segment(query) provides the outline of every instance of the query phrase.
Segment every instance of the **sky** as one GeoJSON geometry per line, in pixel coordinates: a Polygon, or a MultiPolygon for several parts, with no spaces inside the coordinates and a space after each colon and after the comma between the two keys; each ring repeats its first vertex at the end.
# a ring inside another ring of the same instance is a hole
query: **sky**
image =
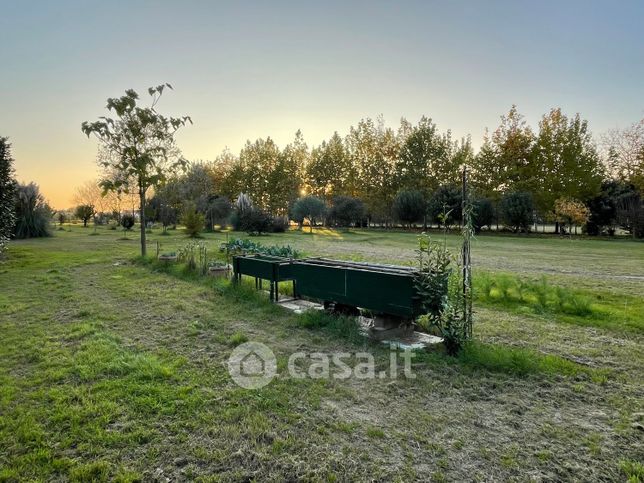
{"type": "Polygon", "coordinates": [[[337,131],[343,135],[362,118],[382,115],[389,126],[397,126],[402,116],[415,123],[423,114],[432,118],[441,130],[450,129],[456,138],[470,134],[474,145],[479,147],[486,127],[494,129],[513,103],[535,128],[541,116],[555,106],[570,115],[580,113],[595,134],[631,124],[644,116],[644,1],[496,1],[260,1],[70,1],[0,0],[0,135],[11,138],[17,178],[22,182],[36,181],[54,209],[71,207],[75,188],[99,176],[96,160],[97,143],[81,134],[80,123],[106,115],[105,100],[132,88],[143,94],[149,86],[167,82],[175,87],[157,105],[167,115],[190,115],[195,124],[180,131],[176,140],[188,160],[212,160],[226,147],[237,154],[247,140],[270,136],[283,148],[300,128],[309,146],[317,144],[337,131]]]}

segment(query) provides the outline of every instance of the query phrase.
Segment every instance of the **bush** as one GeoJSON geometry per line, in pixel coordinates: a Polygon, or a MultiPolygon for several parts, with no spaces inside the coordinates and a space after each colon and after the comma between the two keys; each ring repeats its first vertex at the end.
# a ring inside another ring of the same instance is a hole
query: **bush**
{"type": "Polygon", "coordinates": [[[423,220],[427,210],[427,204],[421,192],[414,190],[410,190],[408,191],[400,191],[396,196],[393,202],[393,211],[395,218],[404,223],[408,223],[410,227],[414,223],[423,220]]]}
{"type": "Polygon", "coordinates": [[[201,213],[197,213],[194,204],[188,203],[185,208],[180,222],[184,225],[186,233],[191,237],[196,237],[200,234],[204,227],[204,217],[201,213]]]}
{"type": "Polygon", "coordinates": [[[486,226],[490,229],[494,221],[495,215],[494,208],[491,201],[486,198],[482,198],[475,200],[474,205],[473,222],[476,233],[480,232],[482,228],[486,226]]]}
{"type": "Polygon", "coordinates": [[[280,216],[274,218],[272,222],[272,231],[275,233],[283,233],[287,231],[290,225],[288,217],[284,216],[280,216]]]}
{"type": "Polygon", "coordinates": [[[270,215],[257,208],[253,208],[241,210],[236,210],[231,217],[231,224],[235,231],[245,231],[250,235],[259,235],[273,231],[273,220],[270,215]]]}
{"type": "Polygon", "coordinates": [[[329,213],[329,217],[334,224],[341,226],[356,226],[366,217],[366,210],[364,204],[360,199],[348,196],[338,196],[333,199],[333,204],[329,213]]]}
{"type": "Polygon", "coordinates": [[[434,192],[429,203],[429,212],[432,220],[440,225],[449,226],[461,222],[462,214],[462,206],[461,190],[457,187],[453,185],[442,185],[434,192]]]}
{"type": "Polygon", "coordinates": [[[526,192],[514,192],[505,194],[501,200],[500,205],[500,210],[501,216],[504,222],[512,231],[517,232],[522,231],[528,233],[533,220],[534,212],[534,207],[532,195],[526,192]]]}
{"type": "Polygon", "coordinates": [[[17,187],[15,201],[15,225],[13,234],[15,238],[29,238],[50,236],[50,228],[49,224],[51,216],[51,210],[40,193],[38,185],[34,183],[28,184],[18,184],[17,187]]]}
{"type": "Polygon", "coordinates": [[[129,214],[126,214],[121,217],[120,225],[123,227],[124,231],[128,231],[132,229],[135,223],[135,219],[133,215],[129,214]]]}
{"type": "Polygon", "coordinates": [[[590,215],[586,227],[586,232],[590,235],[599,235],[605,233],[609,235],[614,235],[617,222],[617,208],[622,196],[627,195],[636,191],[634,186],[618,181],[610,180],[602,183],[600,193],[588,202],[588,207],[590,211],[590,215]]]}
{"type": "Polygon", "coordinates": [[[294,220],[298,222],[301,226],[305,219],[309,219],[310,230],[312,233],[313,226],[325,216],[327,210],[324,201],[314,196],[306,196],[295,201],[291,208],[291,214],[294,220]]]}

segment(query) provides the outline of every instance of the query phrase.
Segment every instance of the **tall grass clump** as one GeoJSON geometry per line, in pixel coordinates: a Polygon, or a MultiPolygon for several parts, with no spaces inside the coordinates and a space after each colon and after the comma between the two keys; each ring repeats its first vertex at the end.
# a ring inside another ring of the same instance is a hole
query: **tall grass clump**
{"type": "Polygon", "coordinates": [[[15,195],[15,219],[14,238],[30,238],[51,236],[50,221],[52,213],[44,198],[40,192],[38,186],[34,183],[27,184],[18,184],[15,195]]]}
{"type": "Polygon", "coordinates": [[[485,303],[510,307],[528,307],[536,313],[557,313],[581,317],[600,316],[600,312],[594,309],[592,298],[563,287],[551,285],[544,276],[538,281],[532,281],[522,280],[514,276],[498,274],[493,275],[487,274],[480,274],[475,280],[475,296],[477,300],[485,303]]]}

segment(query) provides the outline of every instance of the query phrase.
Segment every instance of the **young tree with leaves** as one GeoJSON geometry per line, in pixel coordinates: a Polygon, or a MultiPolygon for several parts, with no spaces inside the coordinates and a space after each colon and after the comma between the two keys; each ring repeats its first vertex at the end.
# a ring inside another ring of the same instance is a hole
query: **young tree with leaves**
{"type": "Polygon", "coordinates": [[[98,121],[82,123],[82,132],[88,136],[94,135],[111,156],[101,162],[108,176],[102,181],[102,188],[107,191],[128,191],[136,189],[139,199],[141,255],[146,256],[146,219],[145,215],[146,195],[149,189],[163,183],[169,175],[185,168],[186,162],[180,155],[174,140],[174,135],[178,129],[192,122],[189,116],[177,117],[168,117],[161,114],[156,110],[156,105],[163,93],[165,87],[173,88],[168,84],[148,88],[148,93],[152,98],[152,104],[148,107],[138,106],[139,96],[133,89],[128,89],[123,97],[107,99],[107,108],[116,118],[101,117],[98,121]]]}
{"type": "Polygon", "coordinates": [[[74,211],[74,215],[83,222],[83,226],[86,228],[89,221],[95,213],[95,209],[93,205],[89,204],[83,204],[77,206],[74,211]]]}
{"type": "Polygon", "coordinates": [[[333,204],[329,212],[329,218],[336,224],[342,226],[349,226],[353,223],[356,227],[363,220],[366,214],[364,203],[357,198],[346,196],[336,196],[333,200],[333,204]]]}
{"type": "Polygon", "coordinates": [[[298,199],[292,206],[291,211],[294,219],[300,223],[305,219],[308,219],[311,233],[316,222],[324,217],[326,213],[326,206],[323,200],[314,196],[308,196],[298,199]]]}
{"type": "Polygon", "coordinates": [[[0,137],[0,255],[1,257],[10,238],[15,221],[15,203],[14,199],[16,182],[14,178],[13,164],[13,160],[11,156],[11,146],[8,142],[8,138],[0,137]]]}
{"type": "Polygon", "coordinates": [[[565,231],[566,224],[570,226],[569,233],[572,234],[573,224],[575,227],[575,231],[577,226],[585,224],[588,220],[590,213],[589,209],[580,201],[570,198],[561,198],[555,201],[555,214],[558,220],[563,226],[565,231]]]}

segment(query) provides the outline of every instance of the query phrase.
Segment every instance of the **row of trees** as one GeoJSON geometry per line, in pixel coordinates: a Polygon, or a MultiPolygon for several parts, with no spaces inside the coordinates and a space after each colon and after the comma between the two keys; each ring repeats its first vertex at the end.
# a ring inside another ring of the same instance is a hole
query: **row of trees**
{"type": "MultiPolygon", "coordinates": [[[[343,137],[337,133],[311,150],[298,130],[292,143],[281,149],[269,138],[248,142],[237,156],[226,150],[213,163],[196,163],[182,176],[186,163],[174,143],[174,132],[191,121],[189,117],[176,118],[163,116],[154,108],[167,84],[148,89],[153,101],[151,107],[140,107],[138,94],[130,89],[122,97],[108,100],[108,110],[116,117],[83,123],[82,131],[100,140],[99,162],[106,172],[101,184],[104,190],[137,194],[141,227],[141,249],[145,253],[145,221],[148,216],[171,220],[181,213],[208,217],[210,227],[230,211],[230,202],[243,192],[253,200],[253,215],[260,213],[270,216],[300,218],[298,196],[315,195],[323,204],[335,206],[334,200],[343,197],[362,202],[368,222],[388,225],[401,216],[397,205],[410,195],[424,200],[423,216],[436,211],[427,209],[428,203],[447,205],[440,199],[458,183],[461,166],[469,166],[473,186],[484,204],[491,203],[496,213],[506,211],[507,199],[519,200],[533,218],[536,212],[543,221],[556,221],[562,217],[563,207],[586,206],[602,194],[602,183],[613,178],[639,195],[642,188],[642,123],[607,137],[608,155],[603,157],[592,139],[587,122],[578,115],[570,118],[556,108],[542,117],[535,133],[514,105],[493,133],[486,133],[482,148],[475,154],[469,139],[453,140],[450,131],[440,132],[432,120],[423,116],[416,126],[403,119],[396,130],[385,126],[383,120],[363,119],[343,137]],[[147,208],[149,188],[155,188],[155,194],[147,208]],[[615,141],[627,137],[632,141],[620,144],[615,141]]],[[[641,198],[637,198],[635,216],[641,212],[641,198]]]]}
{"type": "Polygon", "coordinates": [[[613,131],[605,137],[601,150],[593,141],[587,122],[578,115],[569,117],[556,108],[543,116],[535,133],[514,105],[494,132],[486,133],[482,148],[475,154],[469,139],[453,140],[450,131],[440,132],[432,120],[423,116],[416,126],[403,119],[397,130],[386,127],[382,120],[362,119],[344,138],[337,133],[310,150],[299,131],[292,142],[281,151],[271,138],[248,141],[237,157],[227,150],[211,163],[199,164],[200,176],[208,175],[215,194],[232,200],[241,192],[247,193],[261,209],[276,215],[285,215],[295,200],[303,194],[314,195],[329,204],[339,195],[362,199],[370,221],[387,224],[395,220],[394,201],[399,192],[417,191],[427,200],[431,199],[439,188],[458,184],[460,166],[470,166],[472,184],[479,197],[488,199],[497,207],[504,194],[518,192],[530,193],[539,220],[557,222],[557,200],[574,200],[586,204],[602,193],[602,183],[612,179],[639,192],[643,189],[644,120],[623,131],[613,131]]]}
{"type": "MultiPolygon", "coordinates": [[[[472,184],[487,214],[492,212],[495,224],[507,222],[501,202],[505,195],[512,193],[526,193],[523,199],[531,199],[527,225],[539,222],[572,223],[565,207],[584,205],[590,212],[576,210],[580,215],[574,217],[574,224],[585,224],[589,217],[592,224],[590,232],[613,231],[617,223],[630,229],[631,223],[617,216],[637,204],[643,186],[644,120],[622,131],[612,131],[605,136],[600,148],[594,143],[586,121],[578,115],[569,118],[556,108],[543,116],[535,133],[513,105],[494,132],[487,133],[479,153],[474,153],[469,139],[454,141],[449,131],[440,132],[432,120],[423,116],[416,126],[403,119],[397,131],[386,127],[382,120],[363,119],[342,138],[336,131],[330,139],[310,150],[299,130],[293,142],[280,150],[271,138],[248,141],[237,157],[226,149],[214,162],[193,164],[186,175],[172,180],[157,192],[158,206],[169,205],[179,214],[183,200],[187,200],[206,216],[209,203],[215,203],[214,213],[220,221],[226,213],[226,201],[235,199],[241,191],[250,196],[256,207],[275,216],[293,215],[292,206],[301,195],[315,196],[331,208],[338,197],[361,200],[368,221],[386,225],[396,222],[411,223],[409,216],[401,218],[396,203],[415,196],[420,214],[414,222],[440,223],[438,216],[446,206],[452,205],[461,166],[466,165],[470,168],[472,184]],[[607,202],[612,208],[598,217],[595,208],[607,202]],[[397,201],[402,192],[406,195],[397,201]]],[[[458,221],[454,211],[451,218],[458,221]]]]}

